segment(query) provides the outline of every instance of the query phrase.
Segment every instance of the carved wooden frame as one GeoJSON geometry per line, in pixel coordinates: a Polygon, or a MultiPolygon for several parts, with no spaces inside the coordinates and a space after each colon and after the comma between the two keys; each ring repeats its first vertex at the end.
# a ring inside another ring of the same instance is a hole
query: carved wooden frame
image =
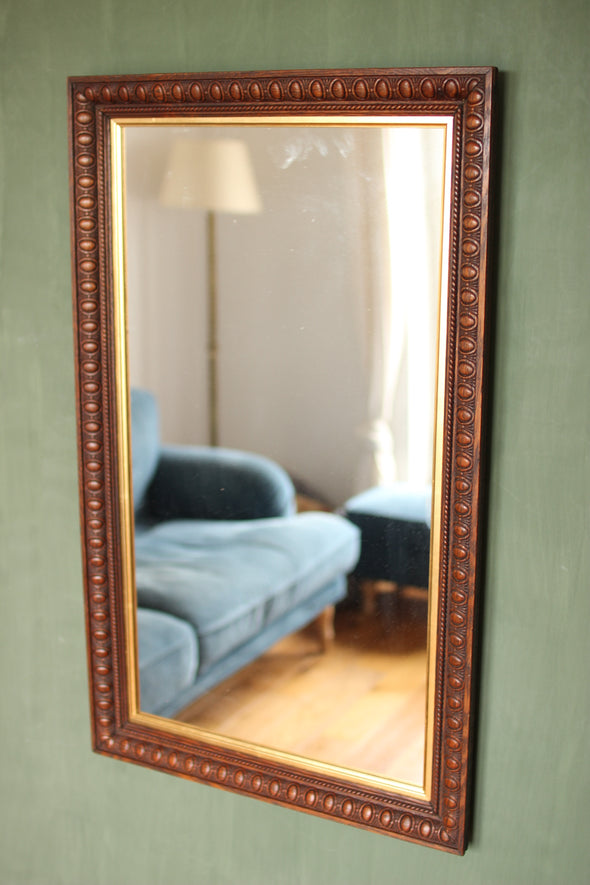
{"type": "Polygon", "coordinates": [[[98,752],[404,839],[462,854],[466,847],[473,729],[474,648],[476,635],[478,554],[480,537],[486,290],[493,68],[448,68],[224,73],[69,78],[71,169],[72,248],[81,516],[93,748],[98,752]],[[447,353],[443,451],[441,524],[431,800],[425,801],[342,777],[334,777],[249,753],[231,750],[166,730],[164,721],[138,722],[129,716],[129,688],[126,671],[119,504],[122,476],[118,461],[113,328],[109,121],[116,116],[154,118],[225,115],[239,115],[453,115],[454,134],[447,353]]]}

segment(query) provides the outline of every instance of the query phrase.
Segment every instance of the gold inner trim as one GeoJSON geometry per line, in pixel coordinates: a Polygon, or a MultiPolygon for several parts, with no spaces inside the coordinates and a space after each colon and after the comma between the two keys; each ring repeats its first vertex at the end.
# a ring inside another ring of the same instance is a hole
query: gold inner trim
{"type": "Polygon", "coordinates": [[[438,356],[436,391],[433,457],[433,488],[431,522],[431,542],[429,576],[427,645],[427,673],[424,790],[427,797],[431,799],[432,785],[434,734],[434,709],[436,678],[436,657],[438,622],[440,568],[443,453],[445,402],[445,385],[447,358],[446,334],[448,311],[448,293],[450,245],[451,201],[453,142],[454,123],[450,118],[446,124],[444,163],[444,190],[442,212],[439,282],[438,356]]]}
{"type": "Polygon", "coordinates": [[[281,765],[288,765],[299,769],[304,773],[320,776],[335,777],[354,782],[365,787],[390,791],[417,799],[428,801],[429,797],[420,786],[401,782],[372,773],[351,769],[244,741],[207,731],[196,726],[142,712],[138,712],[131,717],[132,723],[168,732],[172,736],[184,738],[196,738],[214,749],[247,752],[257,761],[269,760],[281,765]]]}
{"type": "Polygon", "coordinates": [[[429,801],[431,797],[434,732],[434,711],[438,617],[440,539],[442,496],[442,470],[446,361],[446,335],[440,333],[446,329],[448,306],[448,286],[453,124],[453,116],[446,114],[432,117],[415,116],[343,117],[259,117],[141,118],[111,118],[111,173],[113,280],[116,379],[117,449],[119,468],[121,551],[126,646],[125,661],[129,695],[129,719],[134,723],[165,731],[175,736],[196,738],[213,749],[247,752],[258,761],[266,759],[296,767],[307,773],[343,778],[363,786],[384,789],[408,797],[429,801]],[[356,126],[361,127],[398,126],[442,127],[446,129],[444,163],[445,169],[439,276],[438,362],[437,366],[429,592],[428,597],[426,720],[423,785],[410,784],[369,772],[346,768],[221,735],[191,725],[141,712],[139,708],[139,684],[137,668],[137,639],[134,537],[129,400],[126,291],[125,156],[124,127],[154,126],[225,126],[246,125],[275,126],[356,126]]]}
{"type": "Polygon", "coordinates": [[[112,124],[119,126],[139,127],[157,125],[161,127],[180,126],[186,127],[229,126],[243,125],[252,126],[293,126],[350,127],[371,128],[387,126],[409,127],[427,127],[452,125],[453,117],[447,112],[438,116],[406,115],[397,114],[373,116],[338,116],[304,115],[295,117],[285,116],[229,116],[217,117],[213,116],[173,117],[160,118],[156,117],[118,117],[111,120],[112,124]]]}
{"type": "Polygon", "coordinates": [[[139,710],[139,683],[137,667],[138,651],[136,612],[137,607],[135,573],[133,497],[132,487],[128,367],[126,300],[126,247],[124,145],[123,129],[111,120],[111,186],[113,277],[115,358],[116,374],[115,387],[117,422],[117,451],[119,470],[119,509],[121,532],[121,570],[123,589],[126,646],[125,660],[128,690],[129,715],[134,716],[139,710]]]}

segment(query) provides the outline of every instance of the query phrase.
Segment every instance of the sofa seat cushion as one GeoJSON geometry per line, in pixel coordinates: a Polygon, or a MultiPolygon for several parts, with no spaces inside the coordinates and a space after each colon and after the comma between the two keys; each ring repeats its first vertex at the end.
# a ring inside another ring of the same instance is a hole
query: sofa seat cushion
{"type": "Polygon", "coordinates": [[[141,535],[136,542],[136,580],[139,605],[168,612],[192,625],[198,637],[201,673],[337,577],[352,570],[359,556],[359,533],[355,526],[340,517],[323,513],[307,513],[285,518],[242,521],[173,521],[162,523],[141,535]]]}
{"type": "Polygon", "coordinates": [[[168,614],[139,607],[137,613],[138,637],[138,657],[141,701],[140,708],[147,712],[157,713],[168,701],[193,683],[196,677],[198,665],[198,648],[195,632],[189,624],[168,614]]]}

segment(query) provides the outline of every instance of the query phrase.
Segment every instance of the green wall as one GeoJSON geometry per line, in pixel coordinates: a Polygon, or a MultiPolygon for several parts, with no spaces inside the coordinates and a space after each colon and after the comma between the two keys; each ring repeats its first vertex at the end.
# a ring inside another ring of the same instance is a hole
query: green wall
{"type": "Polygon", "coordinates": [[[0,0],[0,204],[1,552],[0,682],[1,740],[0,882],[4,883],[147,885],[309,885],[339,883],[486,883],[584,883],[588,879],[588,744],[587,642],[589,611],[590,392],[588,259],[589,21],[587,0],[291,0],[176,0],[0,0]],[[69,75],[301,67],[438,65],[496,64],[502,72],[504,99],[495,382],[488,556],[474,839],[464,859],[449,856],[95,756],[90,751],[78,527],[70,292],[65,76],[69,75]]]}

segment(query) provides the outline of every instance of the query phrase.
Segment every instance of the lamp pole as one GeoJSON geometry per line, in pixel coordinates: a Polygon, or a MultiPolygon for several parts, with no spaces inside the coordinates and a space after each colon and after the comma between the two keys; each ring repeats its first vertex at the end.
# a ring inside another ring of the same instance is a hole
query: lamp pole
{"type": "Polygon", "coordinates": [[[209,438],[209,444],[214,447],[219,445],[218,396],[218,323],[216,245],[215,234],[215,214],[213,210],[207,210],[206,215],[207,239],[208,302],[207,307],[208,338],[207,343],[208,373],[209,438]]]}

